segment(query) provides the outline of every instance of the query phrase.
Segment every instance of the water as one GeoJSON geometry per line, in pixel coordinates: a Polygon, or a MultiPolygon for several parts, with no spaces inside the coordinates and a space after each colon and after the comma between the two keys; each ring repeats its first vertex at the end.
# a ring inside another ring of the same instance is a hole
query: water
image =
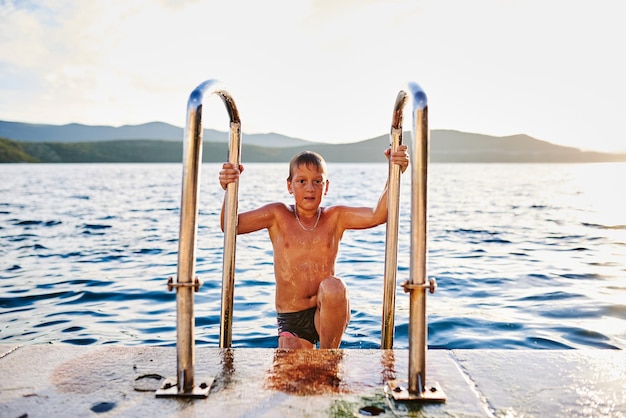
{"type": "MultiPolygon", "coordinates": [[[[437,293],[428,296],[429,345],[433,348],[503,348],[507,349],[626,348],[626,205],[619,179],[626,178],[626,164],[432,164],[429,173],[428,275],[438,280],[437,293]]],[[[56,343],[71,344],[176,345],[175,293],[167,291],[167,278],[176,274],[181,172],[181,164],[96,164],[20,165],[0,164],[0,344],[56,343]]],[[[385,226],[363,231],[350,231],[345,234],[336,269],[350,287],[352,319],[341,346],[347,348],[378,348],[380,343],[385,226]]],[[[265,231],[238,237],[233,336],[234,347],[273,347],[277,346],[270,242],[265,231]]],[[[196,336],[198,346],[218,346],[221,291],[222,235],[217,224],[223,193],[217,182],[218,164],[205,164],[202,169],[197,264],[197,273],[204,284],[195,296],[196,336]]],[[[372,205],[378,198],[388,172],[385,164],[329,164],[330,190],[324,204],[372,205]]],[[[285,185],[286,164],[248,164],[240,185],[240,210],[275,200],[291,201],[285,185]]],[[[410,178],[404,175],[401,200],[398,284],[409,278],[410,178]]],[[[396,298],[395,348],[408,348],[408,296],[399,288],[396,298]]]]}

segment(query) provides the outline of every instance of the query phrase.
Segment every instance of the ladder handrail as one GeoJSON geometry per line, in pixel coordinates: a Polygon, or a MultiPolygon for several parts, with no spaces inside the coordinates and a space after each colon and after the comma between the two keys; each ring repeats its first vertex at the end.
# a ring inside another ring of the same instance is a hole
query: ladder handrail
{"type": "MultiPolygon", "coordinates": [[[[224,244],[222,278],[222,291],[220,325],[220,333],[219,348],[230,348],[232,343],[232,323],[234,299],[234,286],[236,242],[238,215],[238,195],[239,179],[235,182],[229,183],[226,190],[224,213],[224,244]]],[[[238,167],[241,162],[241,131],[240,122],[233,122],[231,118],[231,124],[228,161],[238,167]]]]}
{"type": "Polygon", "coordinates": [[[424,393],[426,382],[427,321],[426,316],[426,287],[427,238],[427,177],[429,153],[428,107],[426,94],[418,84],[410,82],[408,86],[412,98],[413,106],[413,130],[411,184],[411,235],[410,258],[410,285],[419,287],[410,292],[409,335],[409,392],[416,393],[424,393]]]}
{"type": "MultiPolygon", "coordinates": [[[[183,172],[178,260],[177,283],[171,286],[176,287],[177,315],[177,385],[179,394],[192,393],[194,388],[194,366],[195,360],[194,345],[195,341],[194,334],[193,288],[198,289],[199,283],[195,277],[198,206],[200,171],[202,160],[202,101],[205,94],[217,94],[223,101],[229,113],[231,145],[229,159],[239,160],[241,135],[239,114],[234,101],[228,92],[221,87],[221,83],[216,80],[207,80],[196,87],[190,95],[187,104],[187,114],[184,138],[183,172]],[[237,147],[231,146],[237,142],[237,147]]],[[[231,221],[225,232],[225,242],[228,238],[228,247],[234,261],[234,237],[236,230],[231,221]]],[[[227,201],[237,200],[237,183],[232,183],[227,190],[227,201]]],[[[229,203],[229,211],[237,211],[236,204],[229,203]]],[[[235,274],[233,269],[229,274],[235,274]]],[[[225,243],[225,253],[227,248],[225,243]]]]}
{"type": "MultiPolygon", "coordinates": [[[[401,169],[398,165],[389,163],[388,188],[388,214],[386,228],[384,281],[382,316],[381,349],[393,349],[396,284],[398,241],[400,184],[401,169]]],[[[392,117],[392,123],[390,133],[390,144],[392,153],[402,144],[402,130],[403,112],[407,99],[407,93],[401,90],[397,96],[392,117]]]]}

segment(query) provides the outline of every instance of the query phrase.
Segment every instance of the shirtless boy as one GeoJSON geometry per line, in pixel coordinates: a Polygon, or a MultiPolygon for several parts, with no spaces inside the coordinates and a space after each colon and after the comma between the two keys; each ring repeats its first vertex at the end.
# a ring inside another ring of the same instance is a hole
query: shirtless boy
{"type": "MultiPolygon", "coordinates": [[[[238,234],[245,234],[267,228],[273,246],[276,287],[275,302],[278,322],[279,348],[315,348],[318,341],[320,348],[338,348],[350,318],[350,310],[348,293],[345,283],[335,275],[335,265],[340,241],[345,230],[370,228],[387,222],[387,184],[374,208],[340,206],[322,207],[321,203],[329,188],[325,160],[317,153],[306,151],[293,157],[290,163],[286,189],[294,196],[294,204],[271,203],[250,211],[238,214],[238,234]]],[[[237,181],[244,167],[229,163],[224,163],[219,175],[220,184],[224,190],[230,182],[237,181]]],[[[384,152],[391,163],[400,165],[402,173],[406,170],[409,162],[406,145],[401,145],[395,153],[388,149],[384,152]]],[[[224,227],[224,207],[222,207],[221,219],[222,231],[224,227]]]]}

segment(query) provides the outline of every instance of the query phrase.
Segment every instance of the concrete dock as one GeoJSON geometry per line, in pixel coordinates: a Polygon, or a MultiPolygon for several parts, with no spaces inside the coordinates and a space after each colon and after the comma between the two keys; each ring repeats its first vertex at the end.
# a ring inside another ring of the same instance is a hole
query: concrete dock
{"type": "Polygon", "coordinates": [[[91,416],[150,417],[359,417],[367,416],[456,417],[626,417],[626,352],[617,350],[428,350],[427,355],[427,387],[437,384],[445,394],[445,403],[397,402],[386,391],[387,381],[407,381],[408,350],[288,350],[239,348],[227,349],[196,347],[195,383],[210,383],[209,397],[198,399],[155,396],[165,379],[176,375],[176,349],[171,347],[31,345],[22,346],[0,345],[0,417],[87,417],[91,416]]]}

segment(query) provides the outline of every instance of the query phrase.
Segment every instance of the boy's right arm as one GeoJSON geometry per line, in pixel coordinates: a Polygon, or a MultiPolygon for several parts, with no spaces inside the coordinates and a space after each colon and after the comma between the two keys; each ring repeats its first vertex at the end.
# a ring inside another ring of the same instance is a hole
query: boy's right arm
{"type": "MultiPolygon", "coordinates": [[[[253,210],[238,214],[237,230],[237,234],[244,234],[260,230],[271,226],[276,218],[280,205],[278,204],[269,204],[253,210]]],[[[244,169],[243,164],[236,168],[234,164],[227,162],[222,165],[219,175],[220,186],[225,190],[229,184],[237,181],[244,169]]],[[[225,194],[220,215],[220,225],[223,232],[224,230],[224,213],[226,198],[225,194]]]]}

